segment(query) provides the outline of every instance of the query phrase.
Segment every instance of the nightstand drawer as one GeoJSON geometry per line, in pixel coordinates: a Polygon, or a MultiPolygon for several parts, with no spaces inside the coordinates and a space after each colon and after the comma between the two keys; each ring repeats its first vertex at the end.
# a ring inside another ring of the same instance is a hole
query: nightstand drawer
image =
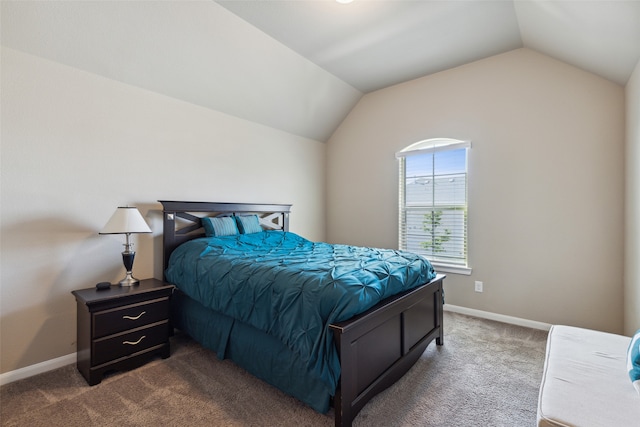
{"type": "Polygon", "coordinates": [[[169,331],[169,325],[167,320],[148,326],[101,339],[95,340],[92,345],[92,353],[93,359],[91,365],[96,366],[126,356],[139,352],[157,345],[163,344],[168,341],[169,331]]]}
{"type": "Polygon", "coordinates": [[[94,315],[94,325],[93,338],[99,338],[116,333],[136,328],[163,320],[167,320],[169,309],[169,298],[161,298],[156,300],[120,307],[115,309],[99,312],[94,315]]]}

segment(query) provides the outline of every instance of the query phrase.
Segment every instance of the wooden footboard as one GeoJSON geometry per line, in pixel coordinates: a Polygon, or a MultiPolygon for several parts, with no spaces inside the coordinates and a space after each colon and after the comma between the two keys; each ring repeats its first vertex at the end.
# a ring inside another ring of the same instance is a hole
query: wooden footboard
{"type": "Polygon", "coordinates": [[[402,377],[414,364],[422,354],[430,342],[435,338],[437,346],[444,344],[442,313],[443,302],[442,287],[444,275],[438,275],[434,280],[420,287],[396,296],[349,320],[331,326],[340,356],[341,366],[341,374],[340,385],[334,400],[336,426],[350,426],[354,418],[370,399],[402,377]]]}

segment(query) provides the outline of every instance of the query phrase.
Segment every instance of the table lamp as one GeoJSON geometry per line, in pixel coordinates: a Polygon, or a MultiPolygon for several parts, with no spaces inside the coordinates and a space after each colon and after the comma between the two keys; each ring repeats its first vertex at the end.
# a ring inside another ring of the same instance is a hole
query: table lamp
{"type": "Polygon", "coordinates": [[[135,253],[132,249],[133,243],[130,243],[130,234],[135,233],[151,233],[151,230],[136,207],[118,207],[115,212],[104,227],[98,234],[125,234],[126,238],[125,249],[122,253],[123,263],[126,270],[126,277],[119,282],[120,286],[131,286],[139,284],[139,280],[132,276],[132,269],[134,261],[135,253]]]}

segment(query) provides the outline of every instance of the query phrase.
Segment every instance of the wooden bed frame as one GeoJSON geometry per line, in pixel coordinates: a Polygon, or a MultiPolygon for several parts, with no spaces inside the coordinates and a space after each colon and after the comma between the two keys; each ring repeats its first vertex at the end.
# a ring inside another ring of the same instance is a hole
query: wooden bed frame
{"type": "MultiPolygon", "coordinates": [[[[370,399],[402,377],[416,362],[434,337],[437,345],[444,345],[443,324],[443,275],[438,275],[435,279],[414,289],[388,298],[367,311],[344,322],[330,325],[340,357],[341,371],[340,382],[333,402],[336,426],[350,426],[354,418],[370,399]]],[[[257,214],[263,228],[288,231],[290,205],[270,204],[218,203],[161,200],[163,207],[163,225],[164,272],[173,249],[182,243],[195,238],[204,236],[200,218],[204,216],[213,216],[257,214]]]]}

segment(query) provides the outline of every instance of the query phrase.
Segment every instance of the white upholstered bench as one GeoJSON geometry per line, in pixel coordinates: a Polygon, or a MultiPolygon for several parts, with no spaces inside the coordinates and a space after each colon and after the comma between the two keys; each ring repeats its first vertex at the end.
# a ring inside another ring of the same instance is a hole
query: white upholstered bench
{"type": "Polygon", "coordinates": [[[599,426],[608,427],[640,427],[640,396],[631,383],[627,367],[627,353],[631,338],[623,336],[586,329],[555,325],[550,330],[547,343],[546,356],[537,409],[538,427],[576,426],[585,427],[599,426]]]}

